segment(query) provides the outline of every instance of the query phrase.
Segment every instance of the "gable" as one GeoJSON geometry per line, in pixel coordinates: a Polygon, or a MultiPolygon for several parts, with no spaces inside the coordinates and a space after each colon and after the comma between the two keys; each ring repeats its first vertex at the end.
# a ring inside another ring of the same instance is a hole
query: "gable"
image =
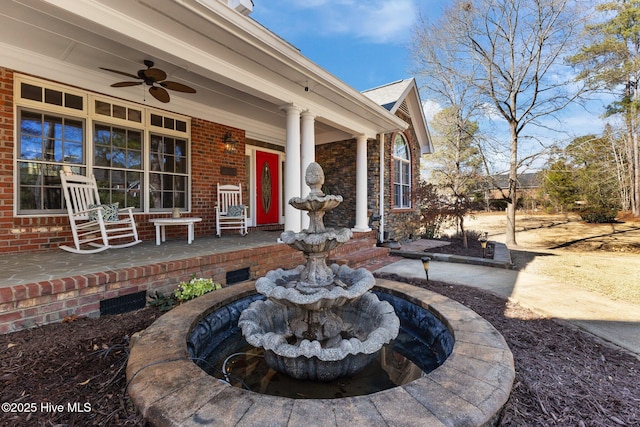
{"type": "Polygon", "coordinates": [[[363,94],[392,113],[398,115],[399,112],[409,117],[414,129],[419,146],[421,155],[432,153],[434,151],[431,139],[415,79],[411,78],[398,81],[376,88],[364,91],[363,94]]]}

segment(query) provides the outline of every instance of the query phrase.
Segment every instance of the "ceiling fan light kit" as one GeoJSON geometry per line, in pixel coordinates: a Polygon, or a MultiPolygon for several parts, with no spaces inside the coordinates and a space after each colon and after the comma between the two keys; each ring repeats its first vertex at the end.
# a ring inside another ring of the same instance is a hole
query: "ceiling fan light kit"
{"type": "Polygon", "coordinates": [[[196,90],[186,85],[176,82],[166,80],[167,76],[166,72],[158,68],[154,68],[154,62],[150,60],[144,60],[144,65],[148,68],[139,70],[136,75],[127,72],[101,67],[99,68],[107,71],[126,76],[137,81],[125,81],[112,84],[111,87],[117,88],[135,86],[145,84],[149,87],[148,91],[154,98],[163,103],[168,103],[170,100],[170,95],[166,89],[172,90],[177,92],[190,93],[196,93],[196,90]]]}

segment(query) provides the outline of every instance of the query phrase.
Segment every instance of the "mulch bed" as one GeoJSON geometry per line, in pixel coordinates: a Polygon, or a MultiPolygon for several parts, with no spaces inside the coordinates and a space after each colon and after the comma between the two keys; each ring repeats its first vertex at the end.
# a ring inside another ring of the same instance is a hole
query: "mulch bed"
{"type": "Polygon", "coordinates": [[[402,249],[410,250],[417,250],[432,253],[437,253],[482,258],[492,258],[492,257],[489,251],[483,251],[482,246],[479,240],[473,238],[469,238],[467,244],[467,248],[464,248],[460,239],[452,238],[437,239],[445,244],[433,247],[433,244],[438,240],[429,240],[429,243],[423,251],[420,240],[411,242],[405,242],[401,244],[402,249]]]}
{"type": "Polygon", "coordinates": [[[135,426],[144,425],[142,418],[137,414],[125,392],[126,383],[125,372],[128,355],[129,336],[149,326],[161,313],[152,307],[119,315],[102,316],[98,319],[82,318],[0,336],[0,403],[12,405],[7,412],[5,405],[0,413],[0,426],[135,426]],[[90,404],[90,412],[86,413],[77,412],[78,409],[89,409],[85,404],[90,404]],[[62,405],[62,411],[53,412],[53,405],[62,405]]]}
{"type": "Polygon", "coordinates": [[[565,323],[542,317],[528,310],[494,295],[470,287],[423,280],[409,280],[393,275],[378,275],[382,278],[406,282],[444,295],[461,303],[475,311],[492,324],[505,338],[513,354],[516,373],[513,390],[499,421],[499,426],[640,426],[640,360],[627,352],[608,346],[596,338],[565,323]]]}
{"type": "MultiPolygon", "coordinates": [[[[425,280],[411,280],[411,284],[431,290],[458,301],[474,310],[494,325],[504,336],[514,355],[516,374],[513,390],[499,421],[500,426],[640,426],[640,360],[626,353],[603,344],[598,340],[565,324],[539,317],[530,311],[477,289],[425,280]]],[[[0,336],[0,402],[11,404],[22,413],[1,411],[0,426],[87,426],[91,425],[114,426],[144,425],[144,421],[136,413],[126,393],[125,369],[130,336],[151,324],[162,313],[152,308],[146,308],[135,312],[92,319],[85,318],[0,336]],[[79,404],[82,409],[87,402],[90,406],[90,413],[70,413],[68,405],[79,404]],[[64,411],[57,413],[42,411],[41,404],[63,405],[64,411]]],[[[384,275],[387,279],[407,281],[399,277],[384,275]]]]}

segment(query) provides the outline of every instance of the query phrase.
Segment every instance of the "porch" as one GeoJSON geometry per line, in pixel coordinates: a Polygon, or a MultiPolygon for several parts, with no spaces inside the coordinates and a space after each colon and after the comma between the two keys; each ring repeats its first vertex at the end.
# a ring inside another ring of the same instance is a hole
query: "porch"
{"type": "MultiPolygon", "coordinates": [[[[105,301],[133,295],[137,293],[151,295],[158,291],[165,294],[172,292],[179,282],[188,280],[190,276],[208,277],[225,285],[245,280],[253,280],[278,267],[291,268],[304,262],[302,254],[277,241],[281,231],[252,230],[246,238],[235,234],[225,235],[221,238],[197,236],[192,244],[187,244],[186,238],[175,238],[158,245],[151,239],[129,248],[108,250],[100,253],[83,255],[69,253],[56,248],[49,251],[6,255],[0,258],[0,333],[6,333],[49,323],[59,322],[70,316],[99,316],[105,301]]],[[[355,233],[354,239],[332,254],[332,261],[375,269],[384,265],[388,258],[388,249],[376,247],[375,232],[355,233]]]]}

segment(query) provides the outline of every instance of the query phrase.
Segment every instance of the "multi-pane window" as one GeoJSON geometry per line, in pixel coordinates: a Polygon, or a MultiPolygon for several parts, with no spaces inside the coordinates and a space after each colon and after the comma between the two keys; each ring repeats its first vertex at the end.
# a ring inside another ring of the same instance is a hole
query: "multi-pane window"
{"type": "Polygon", "coordinates": [[[189,118],[159,112],[133,104],[87,94],[25,76],[16,75],[14,95],[18,109],[18,117],[16,166],[18,179],[16,197],[17,213],[23,215],[38,215],[64,211],[59,171],[65,167],[78,174],[96,176],[102,203],[119,203],[119,207],[132,207],[141,212],[166,211],[174,207],[189,209],[189,118]]]}
{"type": "Polygon", "coordinates": [[[187,141],[181,139],[154,134],[152,133],[149,156],[150,165],[149,182],[150,209],[157,209],[179,207],[184,208],[188,199],[187,194],[188,171],[187,158],[187,141]]]}
{"type": "Polygon", "coordinates": [[[393,168],[394,166],[394,208],[411,208],[411,168],[409,148],[403,134],[397,134],[394,143],[393,168]]]}
{"type": "Polygon", "coordinates": [[[76,119],[33,111],[20,111],[19,117],[18,148],[17,164],[19,189],[18,212],[25,214],[63,209],[59,171],[63,165],[75,165],[75,173],[83,173],[85,164],[84,147],[84,121],[76,119]]]}
{"type": "Polygon", "coordinates": [[[99,188],[100,198],[103,203],[119,203],[119,207],[128,207],[141,208],[143,204],[139,188],[143,178],[142,152],[143,148],[143,131],[100,124],[96,124],[94,129],[93,160],[94,165],[93,170],[99,188]]]}

